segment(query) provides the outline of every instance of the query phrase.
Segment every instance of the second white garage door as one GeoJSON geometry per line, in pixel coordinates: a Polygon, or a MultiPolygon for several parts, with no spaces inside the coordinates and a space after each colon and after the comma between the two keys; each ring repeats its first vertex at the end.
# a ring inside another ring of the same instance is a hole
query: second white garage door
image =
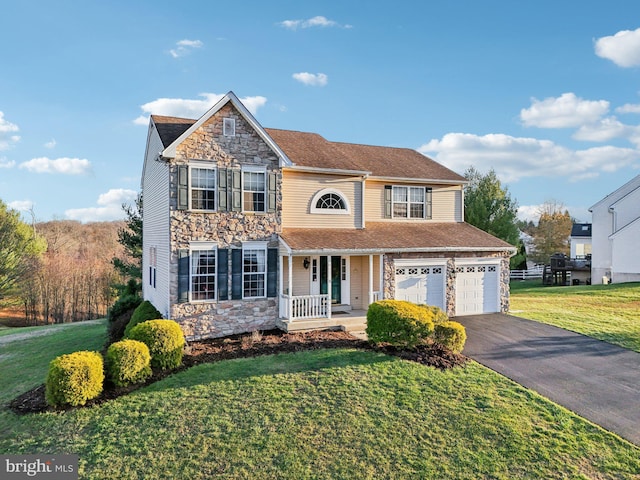
{"type": "Polygon", "coordinates": [[[396,299],[409,301],[418,304],[426,304],[436,306],[445,309],[444,292],[445,266],[441,265],[435,266],[404,265],[400,266],[396,266],[396,299]]]}
{"type": "Polygon", "coordinates": [[[499,312],[499,266],[486,264],[460,264],[456,263],[456,271],[455,316],[499,312]]]}

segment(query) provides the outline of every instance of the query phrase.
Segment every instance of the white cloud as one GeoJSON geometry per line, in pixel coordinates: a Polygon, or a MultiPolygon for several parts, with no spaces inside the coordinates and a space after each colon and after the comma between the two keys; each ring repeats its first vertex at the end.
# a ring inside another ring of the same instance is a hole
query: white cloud
{"type": "Polygon", "coordinates": [[[609,102],[604,100],[594,101],[585,100],[570,92],[562,94],[561,96],[556,98],[552,97],[547,98],[541,101],[535,98],[531,99],[532,104],[529,108],[521,110],[520,117],[524,125],[543,128],[560,128],[577,127],[598,121],[600,117],[608,112],[609,108],[609,102]]]}
{"type": "Polygon", "coordinates": [[[582,125],[571,137],[577,140],[601,142],[623,137],[627,138],[633,135],[638,128],[623,124],[613,116],[599,120],[594,123],[586,125],[582,125]]]}
{"type": "Polygon", "coordinates": [[[471,165],[482,171],[494,168],[499,177],[506,182],[512,182],[529,177],[565,177],[571,181],[575,181],[596,176],[603,171],[615,171],[623,167],[636,165],[640,159],[640,152],[634,149],[605,146],[575,151],[556,144],[551,141],[532,138],[514,137],[502,134],[491,134],[483,136],[460,133],[449,133],[438,139],[434,139],[420,147],[419,151],[426,154],[435,153],[434,159],[457,172],[464,172],[471,165]]]}
{"type": "Polygon", "coordinates": [[[126,189],[112,189],[107,192],[99,195],[97,202],[100,207],[92,207],[72,209],[65,210],[65,214],[67,218],[83,222],[102,221],[107,221],[123,219],[126,216],[122,209],[122,203],[133,203],[137,196],[137,191],[126,189]]]}
{"type": "Polygon", "coordinates": [[[50,141],[45,143],[44,146],[45,148],[50,149],[54,149],[57,144],[56,140],[55,139],[51,139],[50,141]]]}
{"type": "Polygon", "coordinates": [[[169,50],[169,54],[174,58],[178,58],[189,54],[195,49],[203,47],[203,42],[199,40],[191,40],[185,39],[177,42],[175,48],[169,50]]]}
{"type": "Polygon", "coordinates": [[[640,66],[640,28],[633,31],[627,30],[620,31],[612,36],[607,36],[597,39],[594,46],[596,55],[602,58],[608,59],[612,61],[617,65],[623,67],[629,67],[640,66]]]}
{"type": "Polygon", "coordinates": [[[57,173],[69,175],[80,175],[89,173],[91,169],[91,165],[88,159],[70,158],[65,157],[54,159],[50,159],[46,157],[40,157],[21,163],[18,167],[36,173],[57,173]]]}
{"type": "Polygon", "coordinates": [[[15,167],[16,162],[12,160],[8,160],[5,158],[0,158],[0,168],[12,168],[14,165],[15,167]]]}
{"type": "Polygon", "coordinates": [[[296,30],[299,28],[303,29],[315,27],[319,27],[323,28],[330,27],[336,27],[348,29],[352,28],[352,25],[346,24],[347,25],[342,25],[332,20],[330,20],[323,16],[317,16],[304,20],[286,20],[279,23],[278,25],[290,30],[296,30]]]}
{"type": "MultiPolygon", "coordinates": [[[[199,100],[190,99],[168,98],[160,98],[144,104],[140,108],[147,114],[152,114],[196,119],[200,117],[216,103],[225,96],[223,94],[207,93],[203,93],[198,95],[203,98],[199,100]]],[[[258,109],[266,104],[267,98],[260,96],[252,96],[239,99],[254,116],[258,109]]],[[[132,122],[138,125],[148,125],[149,121],[149,116],[141,115],[132,122]]]]}
{"type": "Polygon", "coordinates": [[[33,209],[34,204],[32,201],[28,200],[16,200],[18,201],[13,201],[8,203],[9,208],[19,211],[29,211],[32,207],[33,209]]]}
{"type": "Polygon", "coordinates": [[[306,85],[311,86],[326,86],[328,82],[328,76],[323,73],[314,74],[306,72],[302,72],[298,73],[294,73],[292,76],[294,79],[306,85]]]}
{"type": "MultiPolygon", "coordinates": [[[[537,223],[543,210],[544,206],[542,203],[537,205],[526,205],[518,207],[517,217],[521,220],[537,223]]],[[[588,210],[588,207],[580,206],[564,206],[563,209],[569,210],[569,214],[579,222],[591,222],[591,214],[588,210]]]]}
{"type": "Polygon", "coordinates": [[[19,131],[19,127],[17,125],[10,122],[4,118],[4,113],[0,110],[0,151],[9,149],[12,145],[16,143],[20,140],[20,136],[13,134],[19,131]]]}
{"type": "Polygon", "coordinates": [[[633,113],[637,114],[640,113],[640,104],[626,104],[624,105],[616,108],[616,112],[625,114],[626,113],[633,113]]]}

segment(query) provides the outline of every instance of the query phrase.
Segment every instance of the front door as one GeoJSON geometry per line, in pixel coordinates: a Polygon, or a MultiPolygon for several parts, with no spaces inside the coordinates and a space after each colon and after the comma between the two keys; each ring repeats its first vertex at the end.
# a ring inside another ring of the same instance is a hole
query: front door
{"type": "MultiPolygon", "coordinates": [[[[331,296],[333,304],[341,304],[341,256],[331,256],[331,296]]],[[[328,294],[327,276],[328,270],[328,256],[320,256],[320,294],[328,294]]]]}

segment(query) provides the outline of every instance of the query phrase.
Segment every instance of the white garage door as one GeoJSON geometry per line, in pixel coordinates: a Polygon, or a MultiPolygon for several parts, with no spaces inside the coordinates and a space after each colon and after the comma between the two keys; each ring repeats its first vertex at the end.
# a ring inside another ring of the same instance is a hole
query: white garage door
{"type": "Polygon", "coordinates": [[[498,312],[499,310],[499,270],[498,265],[456,264],[456,307],[455,312],[456,316],[498,312]]]}
{"type": "Polygon", "coordinates": [[[444,309],[444,280],[445,266],[417,266],[396,266],[396,299],[400,300],[404,300],[419,304],[426,304],[436,306],[444,309]]]}

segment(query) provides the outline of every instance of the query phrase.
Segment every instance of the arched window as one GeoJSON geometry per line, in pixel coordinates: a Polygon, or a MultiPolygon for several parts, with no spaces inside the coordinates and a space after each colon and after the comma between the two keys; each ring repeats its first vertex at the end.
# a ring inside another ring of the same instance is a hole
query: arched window
{"type": "Polygon", "coordinates": [[[349,214],[350,210],[349,203],[342,193],[333,189],[324,189],[315,194],[311,202],[311,213],[322,214],[349,214]]]}
{"type": "Polygon", "coordinates": [[[340,196],[334,193],[326,193],[321,197],[317,200],[315,208],[318,209],[331,209],[344,210],[346,209],[344,201],[340,196]]]}

